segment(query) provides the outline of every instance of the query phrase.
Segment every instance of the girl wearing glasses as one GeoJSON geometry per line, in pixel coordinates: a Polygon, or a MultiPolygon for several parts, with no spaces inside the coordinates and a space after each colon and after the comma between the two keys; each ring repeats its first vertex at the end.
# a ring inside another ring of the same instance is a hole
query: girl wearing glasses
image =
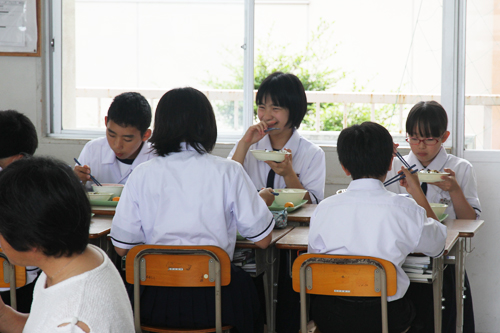
{"type": "MultiPolygon", "coordinates": [[[[416,104],[409,112],[406,123],[407,141],[410,145],[411,152],[403,158],[411,165],[416,164],[417,169],[435,170],[450,174],[441,176],[442,181],[438,182],[420,184],[430,203],[441,203],[449,205],[444,213],[451,219],[478,219],[481,213],[481,208],[477,192],[476,177],[471,163],[466,160],[447,153],[443,146],[451,133],[447,130],[447,115],[443,107],[435,101],[423,101],[416,104]]],[[[455,332],[456,307],[454,293],[455,277],[453,264],[444,271],[443,295],[445,299],[443,315],[443,332],[455,332]]],[[[433,331],[432,312],[432,288],[428,285],[416,283],[411,285],[409,292],[414,292],[418,315],[427,318],[425,325],[433,331]],[[419,309],[419,302],[424,309],[419,309]],[[428,311],[427,315],[421,311],[428,311]]],[[[474,323],[473,310],[469,282],[466,273],[465,278],[466,295],[464,313],[464,332],[474,332],[474,323]]],[[[402,162],[394,158],[392,170],[387,174],[387,180],[394,176],[397,171],[401,170],[402,162]]],[[[395,183],[388,186],[388,190],[398,193],[406,193],[405,188],[395,183]]]]}

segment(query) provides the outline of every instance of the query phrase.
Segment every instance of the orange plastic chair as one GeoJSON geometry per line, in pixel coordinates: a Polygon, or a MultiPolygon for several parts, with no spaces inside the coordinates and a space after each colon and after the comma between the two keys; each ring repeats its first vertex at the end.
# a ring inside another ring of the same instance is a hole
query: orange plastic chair
{"type": "Polygon", "coordinates": [[[139,333],[143,330],[151,332],[215,332],[219,333],[228,332],[233,327],[229,326],[222,327],[221,314],[221,287],[229,284],[231,277],[231,263],[228,254],[221,248],[214,246],[174,246],[152,245],[141,245],[131,248],[126,257],[126,281],[134,285],[134,320],[136,332],[139,333]],[[215,292],[216,328],[196,329],[186,329],[170,328],[141,325],[140,320],[140,285],[149,286],[186,287],[214,287],[215,292]]]}
{"type": "Polygon", "coordinates": [[[10,288],[11,307],[16,310],[17,308],[16,288],[25,286],[27,278],[26,273],[26,268],[21,266],[15,266],[11,264],[5,254],[0,250],[0,288],[10,288]]]}
{"type": "Polygon", "coordinates": [[[313,294],[337,296],[381,297],[382,332],[388,333],[387,297],[395,294],[397,290],[397,278],[395,266],[389,261],[373,257],[359,256],[344,256],[320,254],[302,254],[294,262],[292,270],[293,290],[300,293],[301,311],[301,332],[307,332],[306,327],[308,320],[307,315],[306,294],[313,294]]]}

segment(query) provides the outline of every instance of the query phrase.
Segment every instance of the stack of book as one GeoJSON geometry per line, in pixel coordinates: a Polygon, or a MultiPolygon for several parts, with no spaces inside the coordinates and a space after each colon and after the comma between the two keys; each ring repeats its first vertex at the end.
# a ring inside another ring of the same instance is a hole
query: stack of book
{"type": "Polygon", "coordinates": [[[232,263],[236,266],[240,267],[244,270],[249,273],[255,273],[256,271],[255,252],[251,249],[237,249],[239,248],[235,249],[235,250],[232,263]]]}
{"type": "Polygon", "coordinates": [[[432,282],[432,263],[429,257],[423,256],[408,256],[402,266],[403,269],[407,274],[411,281],[420,282],[432,282]]]}

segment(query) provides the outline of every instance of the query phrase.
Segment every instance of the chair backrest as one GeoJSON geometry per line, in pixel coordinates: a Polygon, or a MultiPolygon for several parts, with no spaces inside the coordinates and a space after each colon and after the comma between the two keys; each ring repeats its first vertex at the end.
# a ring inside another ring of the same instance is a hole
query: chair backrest
{"type": "Polygon", "coordinates": [[[377,258],[364,256],[347,256],[320,254],[303,254],[295,260],[292,271],[293,289],[301,294],[301,324],[302,332],[306,332],[307,317],[306,304],[306,294],[316,294],[338,296],[348,296],[381,297],[382,311],[382,320],[383,332],[388,332],[387,311],[387,297],[395,294],[397,290],[397,274],[394,265],[389,261],[377,258]]]}
{"type": "Polygon", "coordinates": [[[177,246],[155,245],[138,245],[128,251],[126,259],[126,278],[127,282],[134,284],[134,314],[136,331],[141,333],[140,322],[140,294],[139,289],[140,285],[151,286],[186,287],[215,287],[216,303],[216,326],[217,332],[222,332],[221,323],[221,286],[229,285],[231,277],[231,263],[228,254],[222,249],[216,246],[177,246]]]}
{"type": "Polygon", "coordinates": [[[0,250],[0,288],[10,288],[11,307],[16,310],[17,308],[16,288],[25,286],[27,281],[26,268],[22,266],[15,266],[11,264],[5,254],[0,250]]]}

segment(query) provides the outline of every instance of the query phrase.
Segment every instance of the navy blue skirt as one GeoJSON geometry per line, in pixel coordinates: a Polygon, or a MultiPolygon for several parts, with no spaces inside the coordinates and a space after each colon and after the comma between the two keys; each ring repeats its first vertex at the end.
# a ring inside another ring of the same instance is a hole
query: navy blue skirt
{"type": "MultiPolygon", "coordinates": [[[[215,293],[214,288],[196,287],[141,287],[141,323],[149,325],[162,326],[176,328],[200,328],[215,327],[215,293]]],[[[263,321],[259,313],[259,301],[256,289],[251,277],[242,269],[231,264],[231,283],[227,286],[222,287],[222,324],[234,326],[241,333],[263,332],[263,321]]],[[[127,290],[133,306],[133,285],[127,283],[127,290]]]]}

